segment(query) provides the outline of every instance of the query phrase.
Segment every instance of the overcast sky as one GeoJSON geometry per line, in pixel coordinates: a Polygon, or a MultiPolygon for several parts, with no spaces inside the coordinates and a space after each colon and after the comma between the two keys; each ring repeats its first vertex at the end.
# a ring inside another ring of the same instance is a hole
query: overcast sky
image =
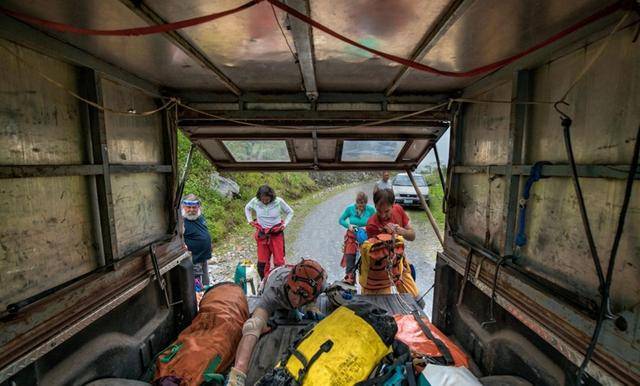
{"type": "MultiPolygon", "coordinates": [[[[446,165],[448,161],[449,153],[449,144],[450,138],[449,134],[450,130],[448,129],[442,136],[437,143],[437,147],[440,160],[442,165],[446,165]]],[[[433,152],[431,150],[419,166],[420,169],[424,165],[435,164],[436,160],[433,152]]]]}

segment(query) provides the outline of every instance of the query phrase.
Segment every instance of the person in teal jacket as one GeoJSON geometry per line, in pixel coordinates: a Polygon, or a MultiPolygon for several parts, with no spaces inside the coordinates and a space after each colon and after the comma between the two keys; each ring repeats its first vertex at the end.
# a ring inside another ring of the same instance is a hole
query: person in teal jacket
{"type": "Polygon", "coordinates": [[[367,195],[363,192],[358,192],[356,199],[356,203],[346,207],[339,220],[339,224],[347,229],[344,240],[343,256],[341,266],[346,269],[344,281],[352,285],[355,285],[356,257],[358,246],[356,241],[355,228],[365,227],[370,216],[376,212],[373,206],[367,205],[368,199],[367,195]]]}

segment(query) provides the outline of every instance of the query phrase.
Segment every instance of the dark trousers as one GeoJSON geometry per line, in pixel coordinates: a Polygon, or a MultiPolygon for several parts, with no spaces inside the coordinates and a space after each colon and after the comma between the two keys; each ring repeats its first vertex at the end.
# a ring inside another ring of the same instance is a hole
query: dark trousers
{"type": "Polygon", "coordinates": [[[345,257],[346,267],[346,274],[355,272],[356,268],[356,255],[354,254],[345,254],[344,257],[345,257]]]}
{"type": "Polygon", "coordinates": [[[211,285],[210,284],[210,282],[208,270],[208,263],[206,259],[205,261],[198,263],[194,263],[193,265],[194,273],[194,277],[200,279],[201,282],[203,286],[211,285]]]}

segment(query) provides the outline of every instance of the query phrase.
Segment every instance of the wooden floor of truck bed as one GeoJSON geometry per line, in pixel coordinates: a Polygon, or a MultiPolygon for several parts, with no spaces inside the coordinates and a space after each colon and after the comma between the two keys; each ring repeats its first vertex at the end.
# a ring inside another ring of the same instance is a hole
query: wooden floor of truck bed
{"type": "MultiPolygon", "coordinates": [[[[278,326],[271,332],[261,337],[254,351],[251,361],[250,369],[247,375],[247,384],[252,385],[270,369],[274,367],[295,338],[300,330],[305,328],[308,322],[294,323],[283,318],[277,318],[278,326]]],[[[395,295],[357,295],[356,299],[361,299],[374,304],[392,314],[406,314],[407,312],[395,295]]],[[[327,297],[323,295],[318,299],[317,304],[322,313],[328,314],[332,310],[332,306],[327,297]]],[[[418,310],[424,315],[424,314],[412,296],[408,294],[402,294],[402,299],[410,306],[418,310]]],[[[258,297],[248,297],[250,311],[252,312],[255,308],[258,297]]]]}

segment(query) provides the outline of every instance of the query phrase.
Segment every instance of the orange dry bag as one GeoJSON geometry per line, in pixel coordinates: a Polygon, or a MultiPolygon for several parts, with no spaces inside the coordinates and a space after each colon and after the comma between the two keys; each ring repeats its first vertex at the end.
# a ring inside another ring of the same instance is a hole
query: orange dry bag
{"type": "Polygon", "coordinates": [[[234,360],[236,348],[242,336],[242,326],[249,317],[248,304],[242,288],[232,283],[220,283],[209,289],[205,294],[200,304],[199,313],[188,328],[181,333],[176,341],[158,356],[156,363],[155,383],[159,383],[165,377],[172,377],[178,381],[180,385],[199,385],[204,382],[217,383],[223,384],[224,380],[223,373],[227,370],[234,360]]]}

